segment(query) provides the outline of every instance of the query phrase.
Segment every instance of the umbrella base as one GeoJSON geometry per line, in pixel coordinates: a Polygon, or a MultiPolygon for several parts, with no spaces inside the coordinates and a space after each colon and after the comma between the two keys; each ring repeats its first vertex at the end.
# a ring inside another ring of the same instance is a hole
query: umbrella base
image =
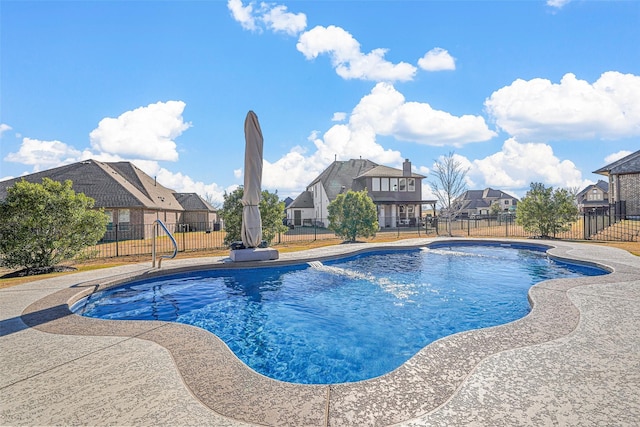
{"type": "Polygon", "coordinates": [[[276,260],[279,258],[279,254],[277,250],[272,248],[249,248],[245,249],[230,250],[230,257],[232,261],[236,262],[257,261],[276,260]]]}

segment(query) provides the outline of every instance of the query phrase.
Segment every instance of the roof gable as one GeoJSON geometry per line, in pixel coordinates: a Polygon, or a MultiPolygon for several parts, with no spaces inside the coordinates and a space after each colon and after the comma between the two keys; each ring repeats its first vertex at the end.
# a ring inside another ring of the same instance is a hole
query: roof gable
{"type": "Polygon", "coordinates": [[[379,165],[369,160],[363,159],[352,159],[348,161],[335,161],[320,174],[307,188],[313,187],[316,183],[320,182],[323,186],[329,200],[334,200],[341,192],[353,189],[354,180],[361,175],[371,169],[379,165]]]}
{"type": "Polygon", "coordinates": [[[114,163],[106,163],[115,170],[132,185],[147,197],[157,208],[171,210],[184,210],[180,203],[175,198],[174,191],[167,188],[158,183],[156,179],[149,176],[130,162],[118,162],[114,163]]]}
{"type": "Polygon", "coordinates": [[[176,199],[179,204],[186,210],[191,211],[203,211],[216,212],[216,209],[205,200],[196,193],[173,193],[173,195],[176,199]]]}
{"type": "Polygon", "coordinates": [[[635,152],[597,170],[593,172],[599,174],[608,176],[609,175],[616,175],[636,173],[640,173],[640,150],[635,152]]]}
{"type": "Polygon", "coordinates": [[[595,184],[591,184],[586,187],[575,196],[579,197],[583,196],[591,190],[595,188],[597,188],[604,192],[606,194],[608,194],[609,188],[609,186],[607,182],[602,180],[597,180],[599,181],[595,184]]]}
{"type": "Polygon", "coordinates": [[[44,176],[56,181],[72,180],[73,190],[78,193],[82,193],[94,199],[96,207],[111,208],[136,208],[177,210],[182,211],[183,209],[174,197],[172,191],[161,186],[154,184],[154,180],[143,172],[128,162],[104,163],[91,159],[43,171],[6,181],[0,182],[0,198],[6,198],[6,189],[22,179],[34,183],[41,183],[44,176]],[[149,188],[158,188],[155,191],[149,188]]]}
{"type": "Polygon", "coordinates": [[[305,208],[314,208],[313,197],[313,193],[309,191],[303,191],[294,201],[290,203],[287,209],[294,208],[302,209],[305,208]]]}

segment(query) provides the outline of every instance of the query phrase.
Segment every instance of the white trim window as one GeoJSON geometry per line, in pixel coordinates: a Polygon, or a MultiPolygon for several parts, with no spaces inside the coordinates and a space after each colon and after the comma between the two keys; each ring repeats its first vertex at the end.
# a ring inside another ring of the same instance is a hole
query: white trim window
{"type": "Polygon", "coordinates": [[[372,192],[379,192],[381,187],[380,181],[382,180],[379,178],[372,178],[372,192]]]}

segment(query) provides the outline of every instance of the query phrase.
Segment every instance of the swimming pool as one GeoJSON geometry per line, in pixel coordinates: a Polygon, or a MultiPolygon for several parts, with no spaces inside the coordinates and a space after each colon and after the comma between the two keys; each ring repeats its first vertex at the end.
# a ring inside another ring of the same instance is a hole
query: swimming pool
{"type": "Polygon", "coordinates": [[[224,269],[167,276],[149,281],[140,281],[98,293],[74,305],[73,311],[89,316],[111,319],[167,320],[195,325],[213,332],[225,341],[236,355],[256,371],[279,380],[311,384],[349,382],[372,378],[393,370],[430,342],[460,331],[498,325],[523,317],[529,310],[527,291],[531,285],[550,278],[605,274],[604,270],[555,262],[538,249],[496,245],[450,245],[427,249],[379,251],[312,265],[247,269],[224,269]]]}

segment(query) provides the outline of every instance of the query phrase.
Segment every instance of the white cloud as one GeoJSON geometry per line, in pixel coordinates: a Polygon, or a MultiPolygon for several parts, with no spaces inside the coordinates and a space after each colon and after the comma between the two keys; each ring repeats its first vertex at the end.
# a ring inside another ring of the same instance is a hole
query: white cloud
{"type": "Polygon", "coordinates": [[[633,151],[623,150],[609,155],[604,158],[605,164],[606,165],[607,165],[623,158],[633,153],[631,152],[633,151]]]}
{"type": "Polygon", "coordinates": [[[159,103],[124,113],[116,119],[103,119],[98,129],[92,132],[98,143],[94,145],[95,151],[89,149],[79,150],[60,141],[42,141],[25,137],[18,152],[8,154],[4,160],[33,166],[33,172],[52,168],[88,159],[106,162],[130,161],[150,176],[155,176],[162,185],[178,192],[194,192],[211,199],[215,204],[222,204],[224,192],[234,191],[236,184],[225,189],[214,183],[207,184],[180,173],[175,173],[161,167],[157,161],[158,155],[154,153],[148,156],[148,151],[141,148],[135,150],[131,153],[113,149],[120,146],[113,141],[129,140],[136,145],[140,141],[151,141],[156,147],[163,146],[167,152],[175,152],[175,144],[166,144],[165,136],[175,137],[190,125],[183,123],[180,115],[184,107],[184,103],[172,101],[166,103],[159,103]],[[143,136],[138,139],[130,139],[139,136],[143,136]],[[102,151],[103,146],[108,150],[102,151]],[[143,129],[146,125],[150,129],[143,129]]]}
{"type": "Polygon", "coordinates": [[[440,48],[434,48],[428,52],[421,58],[418,60],[418,64],[421,69],[428,71],[432,71],[455,70],[455,59],[451,56],[447,50],[440,48]]]}
{"type": "MultiPolygon", "coordinates": [[[[263,22],[272,30],[275,32],[283,32],[289,35],[294,36],[298,34],[306,28],[307,23],[305,14],[301,13],[296,14],[287,12],[287,7],[282,5],[277,5],[267,9],[262,17],[263,22]]],[[[262,7],[266,6],[264,2],[262,7]]]]}
{"type": "Polygon", "coordinates": [[[347,116],[347,113],[343,112],[335,112],[331,120],[335,122],[341,122],[345,120],[347,116]]]}
{"type": "Polygon", "coordinates": [[[417,69],[413,65],[403,62],[394,64],[384,59],[387,49],[375,49],[367,54],[362,53],[359,42],[349,33],[340,27],[332,26],[327,27],[318,26],[300,35],[296,48],[308,59],[314,59],[323,54],[329,55],[338,75],[345,79],[357,79],[373,81],[408,81],[413,79],[417,69]]]}
{"type": "Polygon", "coordinates": [[[79,160],[81,152],[66,144],[57,140],[51,141],[44,141],[28,138],[24,138],[18,152],[14,153],[9,153],[4,159],[6,161],[20,163],[32,166],[35,172],[75,162],[79,160]]]}
{"type": "Polygon", "coordinates": [[[246,30],[260,32],[265,28],[277,33],[284,33],[293,36],[298,34],[305,29],[307,24],[305,13],[292,13],[287,11],[287,7],[283,5],[277,5],[263,2],[256,8],[254,2],[250,2],[245,6],[241,0],[229,0],[226,5],[231,12],[234,19],[246,30]]]}
{"type": "Polygon", "coordinates": [[[241,0],[229,0],[227,4],[228,9],[230,10],[234,19],[235,20],[240,23],[243,28],[247,30],[254,31],[258,30],[256,23],[255,17],[253,15],[253,8],[252,4],[244,6],[241,0]]]}
{"type": "Polygon", "coordinates": [[[527,81],[519,79],[493,93],[485,102],[488,113],[493,117],[499,127],[513,136],[520,138],[541,141],[555,140],[602,139],[611,139],[640,136],[640,76],[610,71],[603,73],[597,81],[591,84],[584,80],[577,79],[575,75],[568,73],[561,80],[559,84],[540,78],[527,81]]]}
{"type": "Polygon", "coordinates": [[[0,123],[0,137],[1,137],[3,133],[12,129],[12,127],[6,124],[2,123],[0,123]]]}
{"type": "Polygon", "coordinates": [[[295,196],[301,191],[335,159],[342,160],[365,158],[384,165],[400,167],[404,159],[399,150],[385,149],[377,140],[377,136],[382,135],[409,141],[433,145],[462,145],[470,142],[487,140],[496,135],[486,127],[483,118],[472,116],[456,117],[444,112],[434,110],[427,104],[405,102],[404,96],[388,83],[380,83],[354,107],[347,123],[336,124],[320,136],[315,130],[310,137],[316,150],[308,153],[301,147],[295,147],[282,157],[274,162],[264,161],[263,176],[263,185],[268,188],[288,192],[295,196]]]}
{"type": "Polygon", "coordinates": [[[553,7],[559,9],[563,7],[570,2],[572,1],[570,0],[547,0],[546,2],[547,6],[553,7]]]}
{"type": "Polygon", "coordinates": [[[497,134],[490,130],[481,116],[465,115],[459,117],[443,111],[433,109],[429,104],[417,102],[406,102],[404,96],[391,85],[386,83],[378,83],[372,90],[370,94],[365,96],[354,110],[350,120],[353,126],[369,125],[378,135],[392,136],[396,139],[434,146],[452,145],[458,147],[471,142],[487,141],[497,134]]]}
{"type": "Polygon", "coordinates": [[[541,143],[519,143],[514,137],[505,141],[500,151],[482,159],[474,160],[469,175],[473,180],[484,183],[484,187],[491,187],[505,191],[514,190],[518,194],[524,194],[532,182],[541,182],[554,187],[583,187],[588,185],[589,181],[584,180],[580,171],[571,160],[562,160],[556,157],[551,146],[541,143]]]}
{"type": "Polygon", "coordinates": [[[143,159],[175,161],[179,158],[174,140],[190,127],[191,123],[185,123],[182,116],[185,105],[183,101],[169,101],[167,102],[160,102],[123,113],[117,118],[105,118],[100,121],[98,127],[90,133],[91,146],[95,150],[105,153],[143,159]]]}

